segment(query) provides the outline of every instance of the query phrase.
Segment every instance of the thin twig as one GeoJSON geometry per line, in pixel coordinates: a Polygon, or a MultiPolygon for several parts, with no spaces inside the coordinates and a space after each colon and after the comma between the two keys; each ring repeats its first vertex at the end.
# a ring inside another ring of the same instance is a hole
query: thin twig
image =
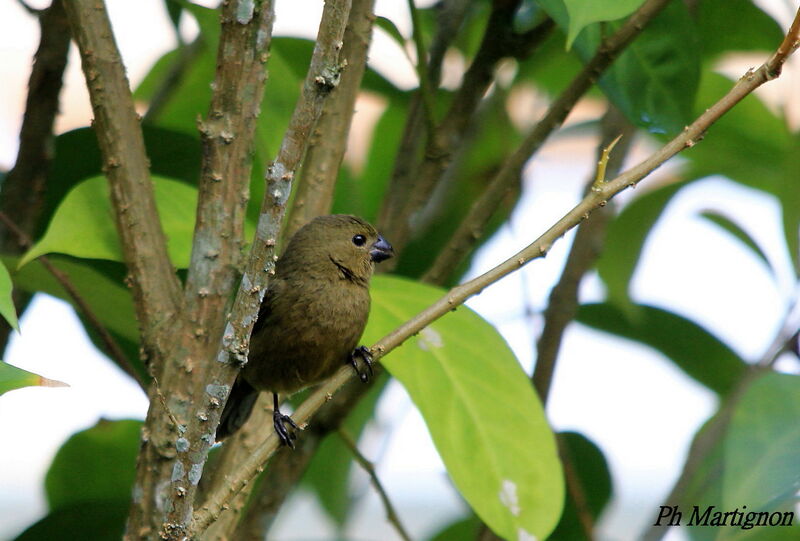
{"type": "Polygon", "coordinates": [[[596,53],[562,93],[553,101],[542,119],[503,165],[474,204],[450,240],[440,252],[423,279],[435,283],[441,283],[463,259],[482,236],[486,226],[506,195],[519,180],[524,166],[538,151],[552,132],[560,126],[580,98],[588,91],[601,75],[659,12],[665,7],[669,0],[647,0],[616,32],[601,43],[596,53]]]}
{"type": "Polygon", "coordinates": [[[337,432],[340,438],[345,445],[351,452],[355,459],[368,475],[382,502],[386,512],[387,519],[393,526],[397,532],[404,541],[411,541],[411,538],[404,527],[380,480],[377,475],[374,465],[359,451],[357,445],[345,430],[341,428],[337,432]]]}
{"type": "MultiPolygon", "coordinates": [[[[468,299],[502,278],[518,270],[531,261],[545,256],[557,240],[599,208],[604,207],[613,196],[626,189],[634,186],[654,170],[676,154],[697,144],[711,125],[751,92],[774,77],[776,67],[782,64],[793,49],[785,53],[774,55],[756,71],[750,71],[723,97],[708,109],[679,135],[649,157],[619,176],[587,194],[582,201],[566,214],[537,239],[517,254],[485,273],[468,282],[454,287],[438,301],[378,341],[371,349],[376,361],[433,322],[462,304],[468,299]]],[[[240,469],[224,488],[211,494],[194,516],[194,530],[199,533],[218,517],[228,501],[254,478],[278,446],[278,437],[271,432],[247,460],[241,464],[240,469]]],[[[353,378],[352,370],[343,366],[339,371],[307,398],[292,415],[299,425],[307,424],[312,415],[345,383],[353,378]]],[[[793,28],[800,27],[800,10],[793,28]]],[[[797,40],[797,30],[786,38],[797,40]]]]}
{"type": "Polygon", "coordinates": [[[153,375],[153,387],[158,398],[165,412],[167,417],[172,423],[174,427],[178,432],[182,432],[184,429],[183,425],[180,423],[172,412],[168,405],[157,378],[153,375]]]}
{"type": "MultiPolygon", "coordinates": [[[[64,289],[78,308],[80,312],[99,336],[104,346],[106,353],[130,376],[145,390],[146,383],[141,376],[133,367],[125,354],[112,336],[71,281],[67,273],[59,269],[50,261],[48,257],[43,255],[36,258],[39,262],[56,280],[64,289]]],[[[18,236],[19,242],[22,247],[30,247],[32,243],[31,238],[15,224],[4,212],[0,211],[0,221],[11,231],[18,236]]]]}

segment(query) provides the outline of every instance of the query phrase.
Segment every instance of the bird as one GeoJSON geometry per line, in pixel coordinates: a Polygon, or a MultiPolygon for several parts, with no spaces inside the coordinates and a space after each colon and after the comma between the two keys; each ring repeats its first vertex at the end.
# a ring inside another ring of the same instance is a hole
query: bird
{"type": "Polygon", "coordinates": [[[279,408],[279,395],[289,395],[327,379],[343,365],[350,363],[363,383],[368,381],[372,368],[372,358],[367,347],[358,345],[366,324],[370,309],[369,283],[376,264],[393,256],[393,247],[366,221],[353,215],[336,214],[316,217],[298,230],[291,238],[275,267],[275,273],[269,281],[250,337],[248,359],[236,379],[223,409],[216,433],[216,441],[221,441],[237,431],[249,417],[259,393],[264,390],[273,394],[273,426],[282,444],[294,448],[297,426],[290,416],[282,414],[279,408]],[[358,358],[367,366],[363,371],[359,369],[358,358]]]}

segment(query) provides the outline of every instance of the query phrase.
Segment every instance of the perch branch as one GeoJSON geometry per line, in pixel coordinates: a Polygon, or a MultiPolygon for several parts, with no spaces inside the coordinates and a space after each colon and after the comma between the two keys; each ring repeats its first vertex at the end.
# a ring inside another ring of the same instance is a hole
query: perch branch
{"type": "MultiPolygon", "coordinates": [[[[278,453],[272,457],[269,467],[262,477],[256,492],[250,499],[234,535],[233,539],[264,539],[283,503],[307,469],[319,446],[328,434],[338,429],[352,410],[373,387],[382,369],[376,365],[375,376],[369,385],[351,381],[322,406],[315,416],[315,422],[305,431],[294,452],[278,453]]],[[[234,475],[242,461],[263,438],[265,427],[271,427],[271,409],[264,409],[270,416],[256,416],[261,411],[256,411],[236,435],[230,446],[223,446],[222,455],[230,454],[231,460],[226,462],[227,469],[221,472],[229,476],[234,475]],[[244,431],[246,435],[240,441],[239,434],[244,431]]],[[[228,510],[206,532],[219,531],[216,527],[218,523],[232,521],[228,510]]],[[[238,495],[230,507],[235,510],[240,499],[238,495]]],[[[216,539],[212,535],[203,537],[216,539]]]]}
{"type": "MultiPolygon", "coordinates": [[[[734,85],[732,89],[671,141],[634,167],[600,186],[596,186],[579,203],[532,243],[512,257],[485,273],[448,291],[442,298],[377,342],[370,350],[377,360],[437,319],[461,305],[469,298],[533,260],[546,256],[554,242],[589,216],[593,211],[606,205],[611,198],[620,192],[635,185],[650,173],[676,154],[697,144],[711,125],[745,97],[766,82],[776,77],[787,56],[796,49],[800,10],[784,43],[791,39],[794,47],[781,48],[765,63],[755,71],[750,70],[734,85]]],[[[278,446],[278,438],[271,432],[241,466],[236,476],[230,479],[228,484],[210,495],[195,513],[193,527],[195,532],[202,531],[217,518],[229,500],[255,477],[278,446]]],[[[307,424],[312,415],[346,382],[352,378],[352,370],[343,366],[337,373],[315,391],[298,407],[293,416],[299,425],[307,424]]]]}

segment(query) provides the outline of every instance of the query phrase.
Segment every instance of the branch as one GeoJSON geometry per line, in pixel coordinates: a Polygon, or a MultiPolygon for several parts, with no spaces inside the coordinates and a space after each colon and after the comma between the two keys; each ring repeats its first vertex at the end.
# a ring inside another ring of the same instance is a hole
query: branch
{"type": "MultiPolygon", "coordinates": [[[[274,10],[271,0],[258,3],[235,1],[224,3],[221,20],[222,30],[217,53],[217,68],[208,115],[199,125],[203,147],[203,158],[199,188],[196,225],[193,238],[192,255],[185,286],[185,312],[192,314],[194,326],[205,329],[214,329],[222,318],[221,313],[233,287],[243,243],[243,229],[249,189],[254,134],[267,76],[266,65],[272,33],[274,10]]],[[[218,338],[215,332],[208,342],[218,338]]]]}
{"type": "MultiPolygon", "coordinates": [[[[537,343],[537,356],[532,380],[542,403],[547,403],[551,383],[564,333],[568,324],[573,321],[579,305],[578,290],[582,278],[593,266],[601,252],[606,233],[606,227],[612,215],[607,207],[597,212],[593,218],[581,224],[577,229],[575,237],[559,280],[550,293],[548,305],[544,313],[544,327],[537,343]]],[[[603,120],[601,139],[597,154],[601,153],[619,133],[623,134],[619,150],[611,156],[609,174],[616,175],[619,170],[630,146],[635,129],[616,108],[610,106],[603,120]]],[[[587,190],[596,182],[592,179],[587,184],[587,190]]]]}
{"type": "MultiPolygon", "coordinates": [[[[620,192],[635,185],[660,165],[681,151],[697,144],[711,125],[751,92],[774,77],[776,67],[784,62],[793,49],[783,54],[776,54],[756,71],[749,71],[729,92],[675,138],[642,162],[617,177],[594,189],[579,203],[532,243],[512,257],[482,275],[451,289],[438,301],[377,342],[371,349],[376,361],[431,323],[464,303],[467,299],[533,260],[544,257],[557,240],[620,192]]],[[[194,531],[201,531],[217,518],[228,500],[252,480],[278,446],[278,438],[271,432],[241,467],[236,476],[222,489],[211,494],[194,516],[194,531]]],[[[343,366],[338,372],[316,390],[296,410],[293,417],[299,425],[307,424],[312,415],[346,382],[353,377],[351,368],[343,366]]],[[[797,41],[797,30],[790,38],[797,41]]]]}
{"type": "MultiPolygon", "coordinates": [[[[288,238],[300,227],[314,217],[329,212],[339,168],[345,149],[356,97],[366,65],[366,58],[374,19],[373,0],[353,0],[344,37],[340,63],[346,63],[340,82],[325,102],[322,115],[310,140],[288,220],[283,232],[284,238],[288,238]]],[[[228,511],[204,533],[205,539],[230,538],[232,529],[236,528],[232,538],[251,539],[264,538],[267,530],[285,497],[305,470],[324,434],[312,438],[307,436],[296,453],[279,454],[259,485],[263,489],[251,498],[245,509],[253,484],[239,494],[228,511]],[[240,517],[238,511],[242,507],[244,515],[240,517]]],[[[249,420],[226,444],[211,469],[204,478],[203,492],[213,491],[238,469],[238,465],[251,451],[258,433],[271,424],[271,401],[263,394],[258,400],[249,420]]]]}
{"type": "Polygon", "coordinates": [[[338,432],[339,437],[345,445],[351,452],[355,459],[368,475],[381,500],[387,515],[387,519],[394,527],[400,537],[405,541],[411,541],[411,538],[404,527],[380,480],[377,475],[374,465],[360,452],[356,444],[346,431],[340,428],[338,432]]]}
{"type": "MultiPolygon", "coordinates": [[[[146,384],[139,373],[133,367],[125,354],[119,346],[116,341],[90,307],[87,301],[83,298],[66,273],[57,268],[45,255],[36,258],[39,262],[56,280],[64,289],[93,329],[97,332],[105,348],[105,352],[130,376],[145,390],[146,384]]],[[[0,211],[0,220],[6,228],[17,236],[21,247],[27,248],[33,245],[30,237],[19,227],[15,224],[5,212],[0,211]]]]}
{"type": "Polygon", "coordinates": [[[433,138],[437,124],[435,118],[435,99],[434,92],[431,81],[429,77],[428,58],[422,34],[421,22],[418,11],[415,4],[415,0],[407,0],[412,24],[412,36],[415,44],[417,60],[416,65],[416,69],[419,81],[419,91],[423,107],[424,117],[423,121],[429,138],[433,138]]]}
{"type": "MultiPolygon", "coordinates": [[[[503,58],[513,56],[519,58],[527,57],[549,34],[555,23],[549,18],[522,35],[513,31],[513,20],[519,5],[518,0],[507,3],[494,3],[479,48],[442,122],[428,138],[422,161],[410,181],[408,165],[399,163],[393,176],[389,194],[383,205],[379,228],[391,235],[396,250],[401,251],[411,235],[410,217],[424,206],[445,171],[450,166],[454,152],[464,141],[470,125],[474,120],[476,111],[494,78],[496,64],[503,58]]],[[[398,163],[403,160],[416,161],[416,156],[405,155],[403,145],[398,154],[398,163]]],[[[387,262],[390,269],[398,260],[387,262]]]]}
{"type": "MultiPolygon", "coordinates": [[[[425,139],[423,132],[425,120],[420,93],[415,93],[409,106],[402,137],[397,151],[388,189],[383,201],[376,227],[391,237],[396,245],[395,237],[406,217],[401,214],[408,196],[408,192],[414,183],[419,151],[425,139]]],[[[471,4],[470,0],[443,0],[438,8],[437,31],[430,48],[430,56],[428,64],[428,80],[432,86],[439,87],[441,68],[446,51],[455,38],[471,4]]],[[[384,271],[392,267],[389,263],[397,258],[384,263],[384,271]]]]}
{"type": "Polygon", "coordinates": [[[266,176],[267,186],[254,242],[224,333],[202,383],[203,387],[195,392],[193,406],[197,414],[188,418],[186,429],[173,461],[173,473],[165,506],[169,509],[161,534],[166,539],[178,539],[201,533],[197,528],[190,528],[192,509],[198,479],[207,459],[209,448],[213,443],[222,405],[241,366],[246,362],[249,337],[270,275],[274,274],[276,244],[294,176],[305,152],[326,98],[337,85],[343,67],[339,62],[339,53],[350,8],[350,0],[327,0],[325,5],[311,62],[301,94],[284,137],[277,157],[268,168],[266,176]]]}
{"type": "Polygon", "coordinates": [[[72,0],[64,3],[74,38],[80,51],[83,69],[95,116],[94,123],[115,212],[115,219],[126,264],[130,273],[137,316],[142,330],[143,347],[147,353],[154,356],[154,373],[158,373],[163,359],[158,357],[168,348],[160,346],[159,325],[173,321],[179,311],[180,285],[169,258],[164,235],[155,203],[141,127],[134,106],[128,82],[103,0],[72,0]]]}
{"type": "MultiPolygon", "coordinates": [[[[53,126],[59,107],[59,97],[63,81],[63,74],[67,61],[70,39],[69,27],[61,0],[54,0],[51,6],[37,15],[41,35],[29,80],[25,111],[19,137],[20,142],[15,164],[3,181],[0,202],[0,212],[4,212],[29,238],[36,236],[44,200],[46,181],[52,160],[54,135],[53,126]]],[[[0,250],[12,253],[19,247],[16,234],[0,227],[0,250]]]]}
{"type": "Polygon", "coordinates": [[[303,225],[315,217],[329,213],[333,199],[335,184],[347,144],[355,103],[366,66],[367,56],[374,20],[373,8],[374,0],[354,0],[345,32],[341,56],[347,67],[343,72],[338,86],[326,101],[324,109],[305,157],[288,223],[284,232],[285,238],[289,238],[303,225]]]}
{"type": "MultiPolygon", "coordinates": [[[[26,106],[19,137],[19,147],[14,167],[8,173],[0,186],[0,211],[6,214],[29,237],[35,237],[40,227],[47,178],[52,161],[53,135],[54,120],[59,108],[59,98],[64,71],[67,61],[70,40],[69,27],[61,0],[54,0],[50,7],[42,11],[34,11],[40,27],[40,40],[29,79],[26,106]]],[[[15,235],[0,226],[0,252],[10,254],[18,252],[20,246],[15,235]]],[[[17,313],[21,314],[30,299],[30,295],[14,291],[13,298],[17,313]]],[[[12,327],[3,319],[0,323],[0,351],[5,349],[12,327]]]]}
{"type": "Polygon", "coordinates": [[[432,138],[428,139],[423,159],[413,185],[409,191],[405,205],[399,215],[406,217],[391,230],[392,243],[400,252],[412,235],[412,222],[408,218],[423,209],[445,173],[451,165],[454,154],[464,142],[470,126],[475,120],[477,110],[494,79],[497,63],[508,56],[523,59],[532,54],[550,34],[556,24],[549,17],[525,34],[518,34],[513,31],[513,21],[516,11],[516,3],[508,5],[497,3],[491,14],[480,47],[461,84],[446,115],[432,138]]]}
{"type": "Polygon", "coordinates": [[[172,459],[178,437],[188,441],[200,436],[171,420],[169,414],[185,423],[193,417],[195,404],[186,398],[202,395],[207,371],[213,366],[225,319],[225,309],[235,285],[243,242],[243,225],[251,175],[253,138],[266,78],[266,60],[271,39],[274,14],[271,0],[257,1],[232,1],[224,3],[221,14],[221,32],[218,47],[217,66],[207,118],[199,123],[203,152],[191,262],[188,271],[181,313],[186,315],[185,320],[171,329],[175,334],[175,361],[164,365],[157,375],[167,398],[154,386],[146,423],[148,437],[141,449],[136,483],[139,490],[147,496],[133,503],[128,519],[128,531],[158,530],[163,522],[158,500],[167,497],[176,498],[182,503],[173,507],[191,506],[193,491],[173,492],[168,495],[156,495],[173,473],[172,459]]]}
{"type": "Polygon", "coordinates": [[[600,76],[658,13],[665,7],[669,0],[647,0],[615,33],[604,40],[593,57],[551,105],[543,118],[503,165],[474,204],[448,243],[439,253],[431,268],[424,275],[423,280],[435,283],[442,283],[469,252],[482,235],[487,224],[513,185],[519,181],[523,167],[539,149],[554,130],[560,126],[580,98],[587,92],[600,76]]]}

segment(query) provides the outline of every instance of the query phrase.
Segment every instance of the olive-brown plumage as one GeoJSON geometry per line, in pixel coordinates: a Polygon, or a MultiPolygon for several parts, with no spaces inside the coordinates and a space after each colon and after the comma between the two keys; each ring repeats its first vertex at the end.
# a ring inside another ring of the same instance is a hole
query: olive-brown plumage
{"type": "Polygon", "coordinates": [[[290,418],[279,413],[277,393],[290,394],[328,378],[345,363],[350,362],[355,366],[354,355],[363,355],[365,362],[370,360],[364,348],[356,349],[366,324],[370,308],[369,283],[376,263],[392,256],[392,248],[371,225],[358,217],[346,215],[331,215],[316,218],[301,228],[290,240],[283,254],[276,264],[276,272],[270,281],[251,335],[248,361],[236,381],[225,406],[217,432],[217,439],[221,440],[237,430],[248,418],[260,390],[274,393],[275,411],[275,428],[284,443],[291,445],[292,434],[283,423],[294,425],[290,418]]]}

